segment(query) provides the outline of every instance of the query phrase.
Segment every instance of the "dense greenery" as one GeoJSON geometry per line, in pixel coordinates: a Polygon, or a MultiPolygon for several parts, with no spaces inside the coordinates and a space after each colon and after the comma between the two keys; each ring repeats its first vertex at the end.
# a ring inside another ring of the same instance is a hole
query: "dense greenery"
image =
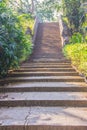
{"type": "Polygon", "coordinates": [[[35,7],[37,3],[37,0],[8,0],[8,6],[12,8],[14,9],[12,10],[15,10],[19,13],[23,13],[32,14],[33,16],[35,9],[35,7]]]}
{"type": "Polygon", "coordinates": [[[31,36],[26,34],[26,30],[28,27],[32,28],[32,25],[34,21],[32,17],[31,19],[31,16],[27,14],[23,15],[22,14],[20,15],[16,12],[15,12],[9,8],[7,7],[7,3],[8,1],[6,0],[4,0],[0,2],[0,76],[5,76],[8,72],[9,69],[13,69],[19,66],[19,63],[23,61],[31,54],[32,48],[32,41],[31,43],[32,38],[31,36]],[[29,20],[30,22],[30,27],[29,24],[29,20]]]}
{"type": "Polygon", "coordinates": [[[8,0],[10,4],[10,6],[14,9],[12,10],[16,10],[20,13],[25,13],[32,14],[34,16],[38,15],[39,16],[41,20],[46,21],[52,21],[56,19],[57,19],[58,12],[60,9],[60,3],[59,5],[60,1],[58,0],[42,0],[44,1],[36,0],[16,0],[18,1],[14,0],[8,0]]]}
{"type": "Polygon", "coordinates": [[[21,0],[0,0],[0,76],[3,76],[7,74],[9,69],[13,69],[19,66],[19,64],[29,57],[32,51],[32,35],[33,37],[32,30],[34,22],[34,16],[39,15],[43,21],[44,20],[51,21],[55,19],[55,16],[57,19],[58,11],[61,9],[63,12],[63,19],[66,23],[70,29],[72,33],[71,32],[72,35],[69,41],[70,44],[65,46],[64,49],[64,53],[67,57],[71,59],[73,64],[81,71],[87,74],[86,70],[87,68],[87,63],[86,65],[87,59],[87,33],[87,13],[82,3],[87,1],[85,0],[62,0],[62,5],[64,6],[60,6],[61,2],[57,0],[46,0],[42,2],[41,2],[37,0],[25,0],[27,1],[21,0]]]}
{"type": "Polygon", "coordinates": [[[58,19],[57,16],[58,18],[58,13],[61,7],[58,0],[45,0],[41,3],[38,3],[36,7],[36,14],[40,16],[41,17],[43,21],[54,21],[58,19]]]}
{"type": "Polygon", "coordinates": [[[82,2],[84,1],[80,0],[64,0],[65,10],[64,8],[66,16],[64,19],[64,20],[69,27],[73,29],[72,30],[73,32],[71,38],[70,36],[69,44],[65,45],[63,49],[63,51],[66,57],[70,59],[71,59],[72,63],[79,71],[83,73],[87,76],[87,15],[82,5],[83,4],[82,2]]]}
{"type": "Polygon", "coordinates": [[[69,26],[72,30],[72,32],[78,32],[79,31],[81,26],[85,19],[85,15],[83,7],[81,6],[82,4],[82,0],[62,0],[63,2],[63,13],[66,18],[67,18],[69,26]]]}
{"type": "Polygon", "coordinates": [[[83,73],[87,76],[87,43],[78,43],[72,44],[74,43],[70,44],[69,44],[65,46],[64,51],[64,52],[67,57],[67,58],[71,59],[73,65],[76,66],[76,67],[79,71],[83,73]]]}

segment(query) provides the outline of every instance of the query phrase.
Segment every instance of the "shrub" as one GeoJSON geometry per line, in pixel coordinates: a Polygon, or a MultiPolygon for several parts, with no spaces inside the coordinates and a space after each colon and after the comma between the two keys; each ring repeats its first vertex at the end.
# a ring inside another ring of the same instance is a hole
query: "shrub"
{"type": "Polygon", "coordinates": [[[77,69],[86,75],[87,75],[87,43],[79,43],[81,44],[77,43],[75,44],[70,44],[65,46],[63,50],[64,53],[67,58],[71,59],[73,65],[77,67],[77,69]]]}
{"type": "MultiPolygon", "coordinates": [[[[24,25],[21,24],[20,20],[15,12],[12,13],[12,10],[7,8],[5,2],[0,2],[0,77],[3,76],[7,75],[9,69],[13,69],[18,67],[20,62],[24,61],[31,53],[32,51],[32,43],[31,41],[32,39],[30,35],[27,35],[25,34],[24,25]]],[[[27,17],[26,19],[27,23],[28,23],[27,17]]]]}
{"type": "Polygon", "coordinates": [[[34,20],[32,16],[29,14],[22,14],[18,16],[18,18],[20,22],[21,26],[22,25],[24,32],[26,31],[28,27],[33,31],[34,20]]]}
{"type": "Polygon", "coordinates": [[[82,33],[81,35],[78,31],[78,33],[74,33],[70,39],[70,43],[82,43],[83,42],[83,38],[82,33]]]}

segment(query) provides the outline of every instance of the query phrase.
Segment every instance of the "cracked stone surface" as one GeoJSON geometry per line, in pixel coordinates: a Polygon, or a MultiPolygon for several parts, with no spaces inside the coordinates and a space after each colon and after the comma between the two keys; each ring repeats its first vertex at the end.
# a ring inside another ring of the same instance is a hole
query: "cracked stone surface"
{"type": "Polygon", "coordinates": [[[4,126],[9,125],[62,125],[60,126],[67,125],[72,125],[70,126],[74,125],[74,126],[78,125],[81,126],[79,125],[87,126],[87,108],[80,108],[76,107],[78,108],[62,107],[21,107],[23,108],[19,107],[17,109],[17,107],[15,108],[1,108],[0,111],[0,125],[4,126]]]}
{"type": "Polygon", "coordinates": [[[86,125],[87,127],[87,108],[68,108],[64,107],[66,108],[61,107],[45,108],[41,107],[43,108],[38,107],[34,108],[32,106],[31,111],[31,115],[29,117],[29,123],[27,124],[31,124],[38,125],[36,124],[41,125],[41,124],[48,125],[86,125]]]}
{"type": "Polygon", "coordinates": [[[24,108],[18,107],[14,108],[1,108],[0,111],[0,125],[24,125],[26,122],[26,118],[29,114],[30,108],[22,107],[24,108]]]}

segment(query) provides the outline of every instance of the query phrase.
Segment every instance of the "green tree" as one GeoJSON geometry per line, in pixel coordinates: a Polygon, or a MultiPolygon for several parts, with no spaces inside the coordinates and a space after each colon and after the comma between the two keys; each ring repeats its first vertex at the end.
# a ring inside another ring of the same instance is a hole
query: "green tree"
{"type": "Polygon", "coordinates": [[[35,10],[35,4],[38,2],[35,0],[8,0],[8,5],[16,11],[20,13],[24,13],[31,14],[33,15],[35,10]]]}
{"type": "MultiPolygon", "coordinates": [[[[0,77],[6,75],[7,75],[9,69],[12,69],[18,67],[18,66],[20,62],[25,60],[29,55],[31,53],[32,47],[31,39],[30,35],[26,35],[22,24],[21,23],[20,19],[16,12],[12,12],[14,11],[12,10],[7,7],[8,1],[9,0],[4,0],[0,2],[0,77]]],[[[24,22],[27,18],[29,21],[28,17],[31,18],[27,15],[24,16],[24,22]]]]}
{"type": "Polygon", "coordinates": [[[83,8],[81,6],[81,2],[83,1],[79,0],[63,0],[63,11],[64,15],[68,18],[69,24],[73,30],[73,31],[78,32],[82,23],[84,20],[85,14],[83,8]]]}
{"type": "Polygon", "coordinates": [[[57,18],[58,12],[60,9],[60,5],[58,0],[45,0],[41,3],[38,3],[36,6],[36,14],[40,14],[39,15],[43,20],[47,20],[50,21],[56,18],[57,18]]]}

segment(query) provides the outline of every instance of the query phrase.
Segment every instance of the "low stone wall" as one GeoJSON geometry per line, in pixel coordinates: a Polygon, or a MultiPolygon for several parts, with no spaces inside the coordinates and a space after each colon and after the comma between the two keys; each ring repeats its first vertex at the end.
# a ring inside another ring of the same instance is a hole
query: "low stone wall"
{"type": "Polygon", "coordinates": [[[35,44],[35,41],[37,33],[38,28],[38,24],[41,23],[41,22],[38,16],[37,16],[35,20],[33,31],[34,32],[33,39],[33,44],[35,44]]]}
{"type": "Polygon", "coordinates": [[[65,23],[62,21],[62,18],[60,14],[58,17],[58,19],[59,25],[61,38],[62,43],[62,47],[63,46],[69,42],[69,30],[65,23]]]}
{"type": "Polygon", "coordinates": [[[58,18],[59,25],[61,38],[62,43],[62,47],[64,44],[64,39],[62,35],[63,31],[63,25],[61,17],[61,15],[59,15],[58,18]]]}

